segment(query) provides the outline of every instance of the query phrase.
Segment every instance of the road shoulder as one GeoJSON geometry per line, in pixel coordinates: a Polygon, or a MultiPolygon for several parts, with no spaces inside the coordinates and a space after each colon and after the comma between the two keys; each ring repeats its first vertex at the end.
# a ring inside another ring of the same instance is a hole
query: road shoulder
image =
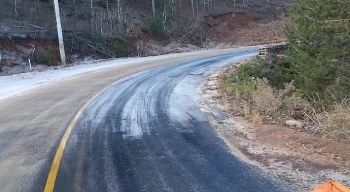
{"type": "Polygon", "coordinates": [[[317,185],[325,182],[331,178],[340,182],[348,186],[350,185],[350,176],[347,168],[349,161],[336,154],[343,153],[348,153],[348,149],[344,143],[329,140],[316,135],[311,135],[307,133],[288,128],[283,125],[273,124],[265,124],[257,125],[248,121],[242,117],[233,115],[228,109],[233,107],[230,98],[225,97],[220,88],[220,74],[225,70],[220,70],[206,78],[202,83],[200,88],[202,97],[199,103],[202,111],[207,115],[214,129],[230,148],[233,154],[243,160],[261,169],[268,174],[272,176],[283,180],[293,185],[300,191],[310,191],[317,185]],[[339,148],[334,146],[345,146],[339,148]]]}

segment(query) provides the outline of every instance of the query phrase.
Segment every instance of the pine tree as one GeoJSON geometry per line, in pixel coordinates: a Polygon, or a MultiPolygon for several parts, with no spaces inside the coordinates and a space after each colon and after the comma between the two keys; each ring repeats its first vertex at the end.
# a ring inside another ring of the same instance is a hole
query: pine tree
{"type": "Polygon", "coordinates": [[[295,84],[311,97],[315,98],[315,100],[328,101],[328,102],[343,98],[350,95],[350,4],[350,0],[296,0],[290,9],[289,14],[291,21],[291,26],[288,28],[287,33],[290,45],[290,57],[293,68],[296,71],[295,84]]]}

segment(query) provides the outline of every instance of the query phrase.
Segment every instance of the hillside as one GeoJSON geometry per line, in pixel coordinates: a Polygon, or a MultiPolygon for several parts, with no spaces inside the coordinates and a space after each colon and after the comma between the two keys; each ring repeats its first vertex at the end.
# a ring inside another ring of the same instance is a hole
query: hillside
{"type": "MultiPolygon", "coordinates": [[[[79,60],[144,55],[155,55],[203,48],[228,47],[232,45],[248,45],[284,41],[284,34],[285,12],[291,0],[269,0],[265,1],[249,0],[155,0],[155,17],[153,17],[152,2],[148,0],[60,0],[61,16],[64,34],[68,62],[73,62],[79,60]]],[[[11,69],[19,72],[28,70],[28,59],[37,64],[55,65],[59,62],[54,14],[52,2],[47,0],[1,0],[0,5],[0,53],[2,57],[0,72],[5,72],[11,69]]]]}

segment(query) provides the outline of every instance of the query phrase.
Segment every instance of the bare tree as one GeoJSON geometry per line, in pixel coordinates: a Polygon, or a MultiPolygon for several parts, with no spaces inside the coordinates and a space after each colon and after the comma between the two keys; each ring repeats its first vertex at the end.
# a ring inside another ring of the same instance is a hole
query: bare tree
{"type": "Polygon", "coordinates": [[[174,5],[175,7],[174,3],[175,4],[174,0],[171,0],[170,3],[171,11],[171,15],[174,16],[175,12],[175,8],[174,5]]]}
{"type": "Polygon", "coordinates": [[[73,2],[74,12],[77,13],[76,4],[76,0],[73,0],[73,2]]]}
{"type": "Polygon", "coordinates": [[[121,9],[122,11],[121,4],[121,0],[117,0],[117,4],[118,16],[118,22],[121,22],[121,9]]]}
{"type": "Polygon", "coordinates": [[[18,15],[17,8],[17,1],[19,0],[14,0],[15,8],[15,18],[16,20],[18,15]]]}
{"type": "Polygon", "coordinates": [[[194,0],[191,0],[192,12],[193,18],[195,14],[195,11],[194,0]]]}
{"type": "Polygon", "coordinates": [[[155,0],[152,0],[152,5],[153,17],[157,16],[156,15],[155,2],[155,0]]]}
{"type": "Polygon", "coordinates": [[[117,10],[118,18],[118,27],[119,33],[121,33],[122,21],[121,22],[122,18],[121,20],[122,11],[121,0],[117,0],[117,8],[118,12],[117,10]]]}

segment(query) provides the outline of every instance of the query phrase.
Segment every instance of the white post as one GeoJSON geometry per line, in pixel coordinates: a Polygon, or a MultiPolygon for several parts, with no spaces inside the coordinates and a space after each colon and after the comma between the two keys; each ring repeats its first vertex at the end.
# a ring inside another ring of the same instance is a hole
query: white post
{"type": "Polygon", "coordinates": [[[61,24],[60,13],[59,7],[58,0],[54,0],[55,12],[57,27],[58,37],[59,43],[59,47],[61,59],[61,63],[66,66],[66,59],[64,47],[63,37],[61,24]]]}
{"type": "MultiPolygon", "coordinates": [[[[136,45],[137,49],[137,54],[139,58],[140,56],[140,46],[138,45],[136,45]]],[[[0,54],[0,56],[1,56],[1,55],[0,54]]]]}
{"type": "Polygon", "coordinates": [[[31,60],[29,58],[28,60],[30,71],[32,71],[32,69],[31,60]]]}

